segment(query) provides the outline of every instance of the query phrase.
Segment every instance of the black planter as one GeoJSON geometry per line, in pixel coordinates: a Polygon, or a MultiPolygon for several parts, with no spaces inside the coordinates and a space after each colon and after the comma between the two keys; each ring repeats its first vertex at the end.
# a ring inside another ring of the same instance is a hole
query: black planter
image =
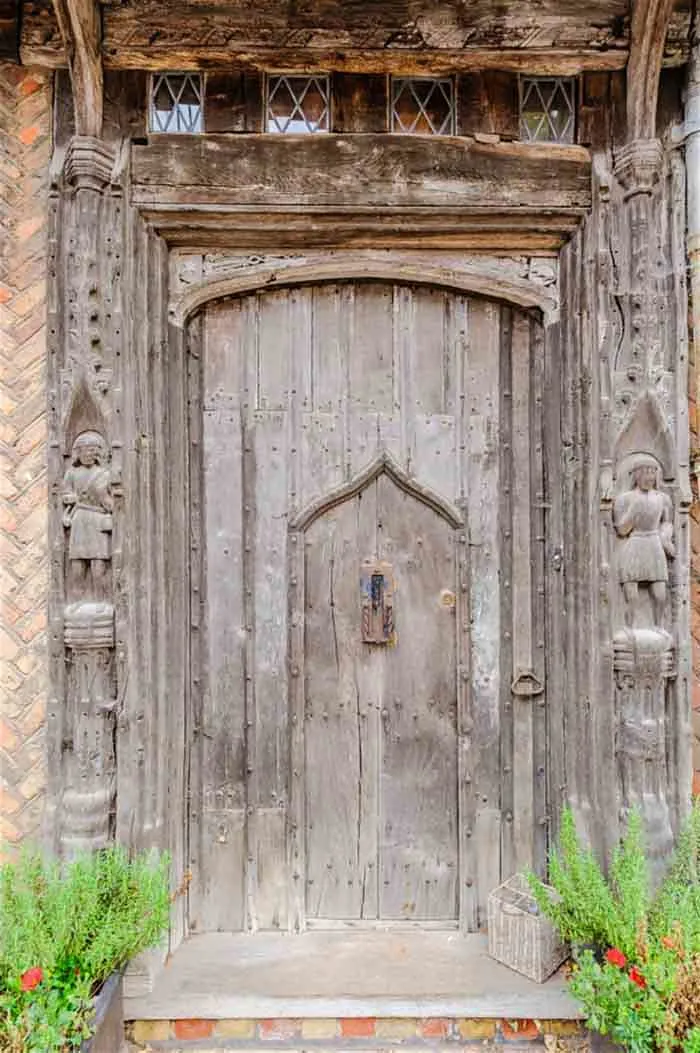
{"type": "Polygon", "coordinates": [[[94,1031],[91,1037],[81,1044],[81,1053],[120,1053],[124,1046],[123,1006],[122,997],[122,975],[114,972],[105,983],[95,998],[95,1008],[94,1031]]]}

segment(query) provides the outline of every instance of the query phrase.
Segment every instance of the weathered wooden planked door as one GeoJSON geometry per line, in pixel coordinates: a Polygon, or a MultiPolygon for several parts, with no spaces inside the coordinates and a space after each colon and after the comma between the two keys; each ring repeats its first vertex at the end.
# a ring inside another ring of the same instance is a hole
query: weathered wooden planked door
{"type": "Polygon", "coordinates": [[[546,822],[546,737],[544,696],[543,503],[540,427],[542,395],[537,355],[539,321],[523,312],[443,288],[350,280],[256,292],[209,305],[189,326],[192,508],[192,586],[190,784],[191,927],[197,931],[411,923],[475,929],[485,922],[486,897],[503,876],[544,861],[546,822]]]}

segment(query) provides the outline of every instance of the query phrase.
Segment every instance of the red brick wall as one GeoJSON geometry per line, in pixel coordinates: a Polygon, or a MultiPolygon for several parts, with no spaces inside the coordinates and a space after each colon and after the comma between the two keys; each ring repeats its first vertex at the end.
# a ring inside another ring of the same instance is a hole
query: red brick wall
{"type": "Polygon", "coordinates": [[[48,173],[51,145],[51,75],[0,62],[0,857],[23,836],[38,836],[45,777],[43,727],[47,686],[46,621],[48,548],[47,544],[45,311],[46,307],[46,230],[48,173]]]}

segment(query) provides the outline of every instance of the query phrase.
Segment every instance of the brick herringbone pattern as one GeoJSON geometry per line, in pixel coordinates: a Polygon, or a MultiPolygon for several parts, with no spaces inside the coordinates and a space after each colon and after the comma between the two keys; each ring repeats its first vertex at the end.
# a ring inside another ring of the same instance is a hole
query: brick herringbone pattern
{"type": "Polygon", "coordinates": [[[48,167],[50,155],[50,76],[0,62],[0,855],[24,836],[38,836],[45,775],[43,728],[47,685],[46,622],[48,556],[47,535],[47,474],[45,332],[46,288],[46,228],[48,167]]]}

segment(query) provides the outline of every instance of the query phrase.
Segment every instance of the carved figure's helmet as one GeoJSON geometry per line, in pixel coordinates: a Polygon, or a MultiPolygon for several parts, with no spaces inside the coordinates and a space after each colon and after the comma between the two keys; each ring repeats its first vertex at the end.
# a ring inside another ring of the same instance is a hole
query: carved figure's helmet
{"type": "Polygon", "coordinates": [[[95,450],[97,463],[100,464],[106,453],[106,444],[102,435],[95,431],[86,431],[79,434],[73,442],[71,461],[76,465],[79,461],[79,454],[81,449],[90,448],[95,450]]]}

